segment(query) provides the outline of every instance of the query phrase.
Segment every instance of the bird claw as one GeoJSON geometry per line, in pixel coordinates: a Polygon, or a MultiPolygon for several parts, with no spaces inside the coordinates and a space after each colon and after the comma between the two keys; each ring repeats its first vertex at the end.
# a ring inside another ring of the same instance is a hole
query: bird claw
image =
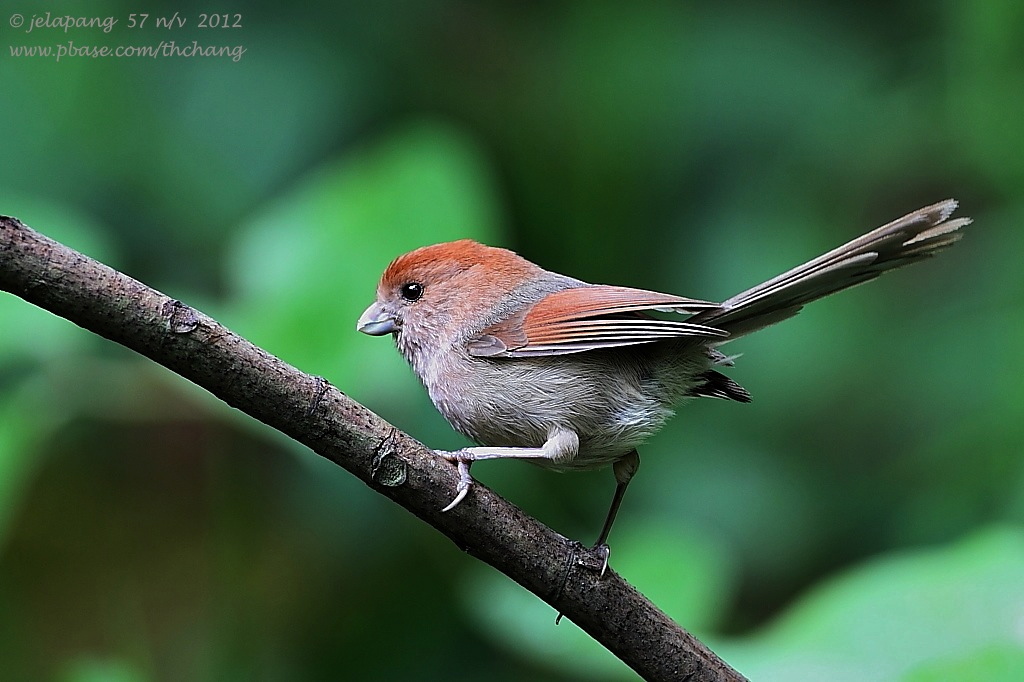
{"type": "Polygon", "coordinates": [[[464,452],[460,450],[455,452],[437,451],[437,454],[449,461],[457,463],[459,478],[456,490],[456,495],[452,502],[442,509],[442,513],[450,511],[460,504],[468,494],[473,484],[473,480],[470,474],[470,469],[473,459],[464,452]]]}
{"type": "MultiPolygon", "coordinates": [[[[589,570],[599,571],[598,580],[603,579],[606,573],[608,567],[610,554],[610,548],[608,544],[601,542],[590,549],[596,556],[600,563],[600,567],[596,564],[589,561],[590,556],[578,562],[580,565],[589,570]]],[[[560,595],[565,586],[565,582],[568,577],[567,573],[563,578],[558,594],[560,595]]],[[[558,625],[563,617],[563,613],[560,610],[555,619],[555,624],[558,625]]]]}
{"type": "Polygon", "coordinates": [[[597,555],[601,562],[601,565],[599,573],[599,579],[604,577],[605,574],[608,567],[610,554],[610,549],[609,545],[605,543],[602,543],[592,548],[597,555]]]}
{"type": "Polygon", "coordinates": [[[598,574],[597,579],[600,580],[604,578],[607,572],[609,565],[610,549],[607,544],[601,543],[593,546],[587,551],[575,555],[575,562],[581,567],[587,570],[598,574]]]}

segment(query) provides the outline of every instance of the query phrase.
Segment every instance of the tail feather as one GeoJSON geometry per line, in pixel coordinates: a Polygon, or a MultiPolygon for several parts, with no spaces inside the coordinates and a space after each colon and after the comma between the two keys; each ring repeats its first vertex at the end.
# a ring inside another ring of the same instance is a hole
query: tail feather
{"type": "Polygon", "coordinates": [[[687,394],[693,397],[710,397],[736,401],[748,404],[752,399],[750,393],[736,381],[715,370],[707,370],[699,376],[702,381],[687,394]]]}
{"type": "Polygon", "coordinates": [[[918,210],[876,229],[833,250],[726,300],[716,308],[700,312],[687,320],[727,331],[731,340],[796,315],[806,303],[871,280],[886,272],[932,256],[950,246],[962,237],[961,229],[972,222],[966,217],[948,220],[958,205],[955,200],[950,199],[918,210]]]}

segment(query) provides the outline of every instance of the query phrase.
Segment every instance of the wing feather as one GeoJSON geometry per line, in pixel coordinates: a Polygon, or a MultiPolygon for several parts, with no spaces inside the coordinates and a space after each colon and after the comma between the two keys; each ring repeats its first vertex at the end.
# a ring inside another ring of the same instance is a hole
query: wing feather
{"type": "Polygon", "coordinates": [[[637,289],[599,285],[586,285],[562,290],[549,294],[521,314],[512,316],[490,326],[469,344],[470,354],[477,356],[500,357],[531,357],[575,353],[604,348],[641,344],[682,337],[718,338],[727,336],[726,332],[710,326],[681,321],[662,320],[646,315],[647,311],[690,313],[717,308],[716,303],[637,289]]]}

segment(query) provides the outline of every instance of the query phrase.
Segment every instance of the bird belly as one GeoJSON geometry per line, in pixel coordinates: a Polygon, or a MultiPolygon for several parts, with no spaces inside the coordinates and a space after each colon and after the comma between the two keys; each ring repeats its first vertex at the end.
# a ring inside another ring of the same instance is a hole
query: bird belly
{"type": "Polygon", "coordinates": [[[660,428],[673,413],[672,404],[676,392],[665,388],[640,362],[629,362],[632,357],[619,351],[612,361],[598,353],[523,359],[503,359],[473,358],[458,381],[424,381],[434,404],[454,428],[480,445],[541,448],[555,428],[568,428],[579,436],[579,450],[575,456],[558,460],[530,459],[537,465],[556,470],[584,470],[604,467],[636,448],[660,428]],[[459,391],[448,390],[453,384],[464,388],[459,391]]]}

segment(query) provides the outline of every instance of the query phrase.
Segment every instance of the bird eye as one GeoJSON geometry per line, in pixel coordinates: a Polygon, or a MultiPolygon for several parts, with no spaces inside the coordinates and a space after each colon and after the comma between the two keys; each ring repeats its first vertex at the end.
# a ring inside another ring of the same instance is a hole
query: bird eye
{"type": "Polygon", "coordinates": [[[423,286],[417,282],[410,282],[403,285],[400,289],[400,294],[406,301],[413,302],[417,301],[423,295],[423,286]]]}

